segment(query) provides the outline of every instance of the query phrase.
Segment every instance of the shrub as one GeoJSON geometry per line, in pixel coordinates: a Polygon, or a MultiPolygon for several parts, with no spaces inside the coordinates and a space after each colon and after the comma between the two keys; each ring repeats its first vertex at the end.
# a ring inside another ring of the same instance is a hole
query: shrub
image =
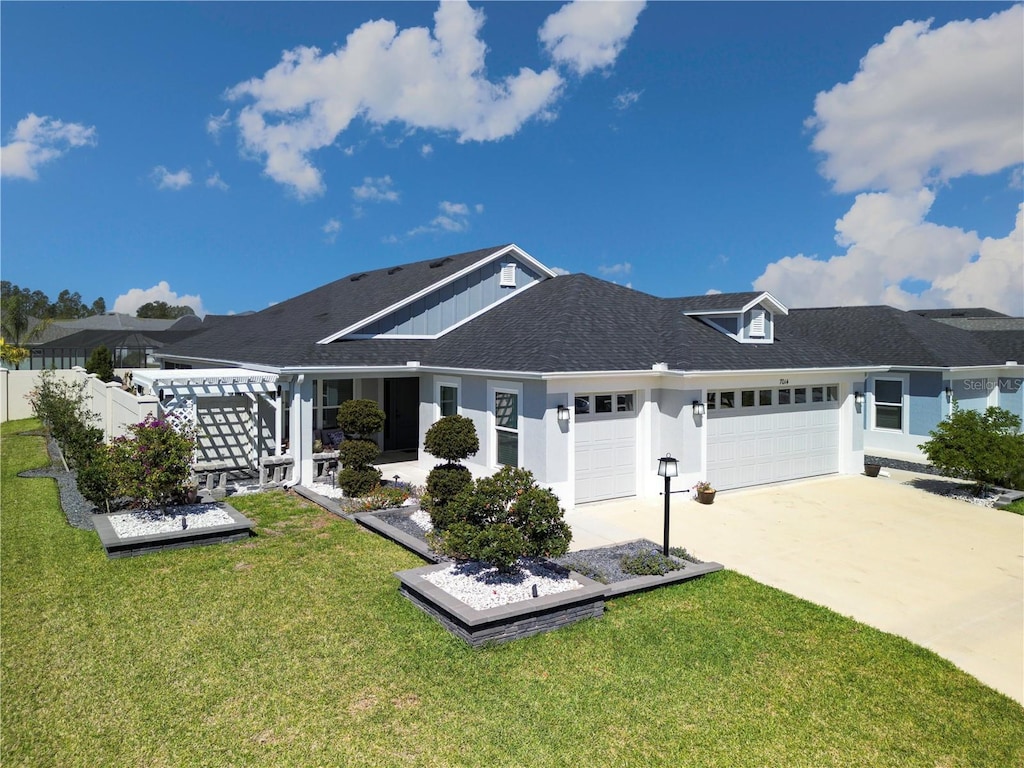
{"type": "Polygon", "coordinates": [[[77,384],[58,379],[53,369],[41,371],[37,386],[30,391],[28,399],[35,415],[42,421],[52,438],[59,443],[69,465],[76,467],[83,466],[92,450],[103,440],[103,431],[92,426],[98,416],[87,408],[84,382],[77,384]]]}
{"type": "Polygon", "coordinates": [[[105,345],[100,345],[93,350],[86,364],[85,369],[89,374],[95,374],[102,382],[110,382],[114,380],[114,361],[110,350],[105,345]]]}
{"type": "Polygon", "coordinates": [[[345,401],[338,409],[338,425],[344,432],[347,439],[338,447],[343,467],[337,474],[338,484],[347,496],[354,497],[363,496],[379,485],[382,474],[376,467],[371,466],[371,462],[381,453],[379,447],[369,436],[382,430],[387,416],[374,400],[362,399],[345,401]]]}
{"type": "Polygon", "coordinates": [[[636,575],[663,575],[673,570],[683,569],[684,565],[671,557],[666,556],[656,551],[649,551],[631,555],[623,556],[620,560],[620,566],[624,572],[636,575]]]}
{"type": "Polygon", "coordinates": [[[76,478],[78,488],[83,497],[92,502],[98,507],[108,512],[112,509],[110,502],[118,496],[118,484],[113,465],[111,451],[105,446],[100,446],[94,450],[85,464],[78,469],[76,478]]]}
{"type": "Polygon", "coordinates": [[[409,491],[402,487],[377,485],[362,497],[359,508],[364,511],[369,511],[398,508],[410,497],[409,491]]]}
{"type": "Polygon", "coordinates": [[[435,528],[430,540],[435,549],[454,558],[476,560],[492,564],[501,569],[510,569],[520,557],[556,557],[566,553],[572,535],[552,490],[539,488],[528,470],[506,467],[493,476],[476,480],[456,495],[437,517],[432,510],[435,528]]]}
{"type": "Polygon", "coordinates": [[[476,454],[479,449],[479,440],[472,419],[458,415],[450,415],[440,419],[429,428],[424,438],[424,449],[431,455],[443,460],[450,465],[476,454]]]}
{"type": "Polygon", "coordinates": [[[974,410],[961,410],[955,401],[952,413],[930,432],[931,439],[918,446],[928,458],[929,462],[945,475],[971,480],[978,484],[980,490],[986,485],[1000,485],[1020,488],[1021,468],[1024,464],[1024,435],[1020,434],[1021,418],[1006,410],[991,406],[982,413],[974,410]]]}
{"type": "Polygon", "coordinates": [[[166,506],[178,500],[185,494],[190,477],[195,441],[192,435],[181,433],[167,422],[149,416],[144,422],[128,427],[131,437],[121,437],[114,440],[111,447],[114,474],[119,495],[129,497],[149,508],[158,506],[166,512],[166,506]]]}
{"type": "MultiPolygon", "coordinates": [[[[459,464],[445,464],[435,466],[428,475],[425,500],[432,517],[436,515],[443,518],[445,506],[464,489],[472,483],[472,475],[467,468],[459,464]]],[[[439,520],[434,520],[436,526],[439,520]]],[[[441,527],[445,526],[442,520],[441,527]]]]}

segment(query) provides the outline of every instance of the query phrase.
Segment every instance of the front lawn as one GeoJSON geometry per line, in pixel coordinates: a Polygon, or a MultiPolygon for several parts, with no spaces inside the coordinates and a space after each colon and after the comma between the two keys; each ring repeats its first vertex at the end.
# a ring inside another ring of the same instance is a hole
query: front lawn
{"type": "Polygon", "coordinates": [[[1018,766],[1024,764],[1024,709],[932,653],[726,570],[680,586],[614,600],[603,618],[503,646],[472,651],[399,596],[392,572],[422,564],[416,557],[368,532],[283,492],[231,498],[234,507],[257,522],[258,537],[246,542],[107,561],[95,533],[71,528],[60,511],[54,480],[16,478],[17,472],[47,462],[41,438],[16,435],[35,422],[3,424],[0,549],[0,762],[6,766],[756,766],[1018,766]]]}

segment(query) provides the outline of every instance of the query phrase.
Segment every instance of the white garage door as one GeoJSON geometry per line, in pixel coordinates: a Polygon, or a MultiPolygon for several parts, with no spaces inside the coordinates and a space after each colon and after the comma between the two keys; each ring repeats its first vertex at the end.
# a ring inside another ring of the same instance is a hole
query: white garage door
{"type": "Polygon", "coordinates": [[[577,396],[575,410],[575,482],[577,503],[636,495],[636,426],[634,393],[610,393],[577,396]]]}
{"type": "Polygon", "coordinates": [[[717,489],[727,489],[796,479],[837,472],[839,465],[839,406],[837,385],[708,392],[708,478],[717,489]]]}

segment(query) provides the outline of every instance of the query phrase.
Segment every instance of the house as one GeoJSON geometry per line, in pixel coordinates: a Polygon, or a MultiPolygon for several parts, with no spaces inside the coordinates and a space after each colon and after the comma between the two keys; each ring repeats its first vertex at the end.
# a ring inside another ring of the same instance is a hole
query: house
{"type": "MultiPolygon", "coordinates": [[[[313,451],[314,436],[335,427],[339,404],[350,398],[374,398],[388,415],[380,442],[385,454],[431,468],[437,461],[422,450],[425,431],[440,417],[457,412],[474,420],[482,448],[466,465],[479,476],[507,464],[527,468],[568,505],[619,497],[658,495],[657,460],[668,453],[677,458],[682,482],[707,478],[721,490],[832,473],[861,473],[866,449],[908,453],[921,428],[936,423],[947,409],[946,386],[961,395],[974,394],[973,381],[1020,374],[969,332],[885,306],[796,311],[765,291],[663,299],[582,274],[559,275],[513,243],[445,257],[356,273],[158,351],[166,370],[137,372],[135,383],[161,399],[165,413],[200,424],[202,454],[253,466],[259,458],[284,453],[294,461],[297,482],[311,483],[320,466],[313,451]]],[[[1006,400],[1020,411],[1020,388],[1006,400]]]]}

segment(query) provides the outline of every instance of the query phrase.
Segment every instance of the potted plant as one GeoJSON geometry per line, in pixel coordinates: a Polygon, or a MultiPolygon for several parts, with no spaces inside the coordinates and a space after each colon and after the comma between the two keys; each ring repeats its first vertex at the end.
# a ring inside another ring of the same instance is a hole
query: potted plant
{"type": "Polygon", "coordinates": [[[693,488],[697,500],[703,504],[713,504],[716,492],[710,481],[702,480],[697,483],[693,488]]]}
{"type": "Polygon", "coordinates": [[[881,465],[874,463],[869,463],[865,462],[864,469],[865,474],[869,477],[877,477],[881,469],[881,465]]]}

